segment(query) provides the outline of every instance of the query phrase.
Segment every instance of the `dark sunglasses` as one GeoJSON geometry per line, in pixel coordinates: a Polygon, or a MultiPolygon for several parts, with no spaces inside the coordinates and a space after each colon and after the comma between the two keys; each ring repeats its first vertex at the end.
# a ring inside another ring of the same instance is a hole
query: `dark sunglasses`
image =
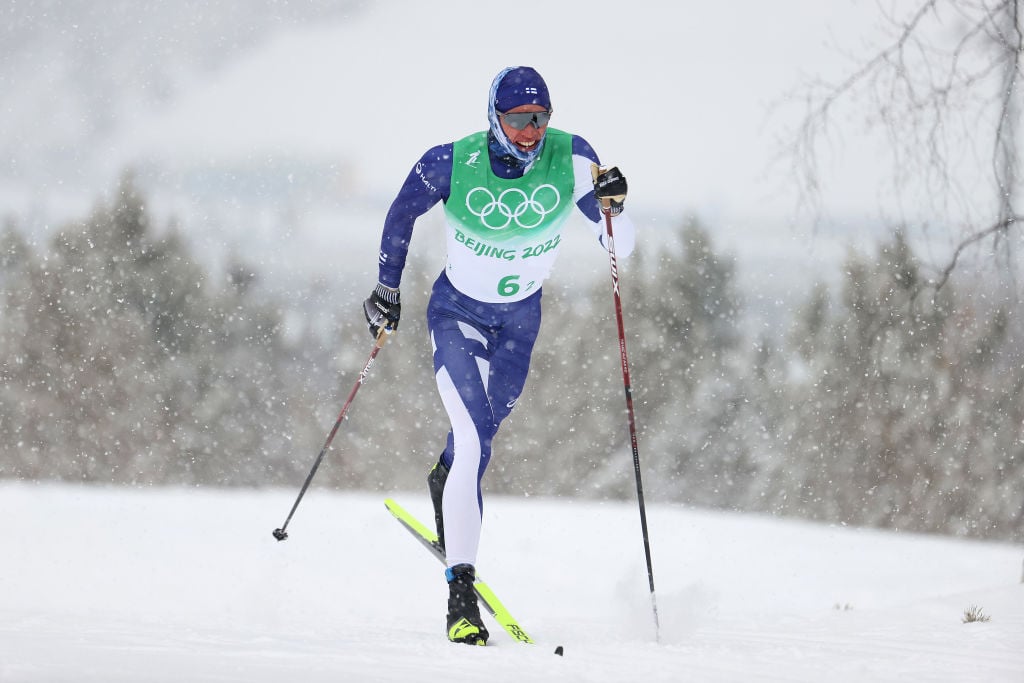
{"type": "Polygon", "coordinates": [[[548,125],[552,114],[551,110],[535,112],[497,113],[508,125],[517,130],[522,130],[532,123],[539,129],[548,125]]]}

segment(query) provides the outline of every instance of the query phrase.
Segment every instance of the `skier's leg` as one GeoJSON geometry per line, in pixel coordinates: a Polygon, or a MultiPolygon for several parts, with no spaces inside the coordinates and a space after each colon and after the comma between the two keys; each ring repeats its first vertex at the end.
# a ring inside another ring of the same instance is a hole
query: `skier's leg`
{"type": "Polygon", "coordinates": [[[540,292],[526,300],[506,305],[483,305],[450,296],[445,290],[446,280],[439,279],[428,307],[428,321],[434,352],[434,364],[437,386],[452,427],[446,448],[439,461],[449,468],[441,503],[446,552],[449,568],[458,564],[475,564],[480,533],[482,510],[480,482],[490,460],[492,440],[500,423],[510,412],[524,387],[541,314],[540,292]]]}
{"type": "MultiPolygon", "coordinates": [[[[496,306],[475,304],[443,293],[445,280],[439,279],[428,307],[428,322],[434,353],[434,370],[439,393],[451,423],[447,446],[437,467],[449,467],[442,486],[439,530],[444,529],[444,543],[448,568],[449,594],[447,620],[448,638],[453,641],[485,643],[489,635],[481,619],[472,585],[481,529],[482,511],[481,480],[490,458],[491,442],[500,422],[510,412],[523,388],[540,317],[539,294],[528,303],[496,306]]],[[[432,497],[436,497],[437,481],[431,481],[432,497]]],[[[431,476],[442,473],[436,467],[431,476]]]]}
{"type": "Polygon", "coordinates": [[[540,298],[539,294],[517,304],[497,334],[491,355],[488,386],[489,401],[491,405],[495,432],[514,407],[524,388],[530,365],[532,353],[539,329],[541,318],[540,298]]]}
{"type": "Polygon", "coordinates": [[[490,444],[494,423],[487,391],[489,368],[486,338],[474,327],[457,319],[433,316],[430,323],[437,387],[451,424],[450,442],[452,458],[444,488],[442,504],[447,562],[449,567],[461,564],[475,565],[481,525],[482,503],[479,482],[490,457],[490,444]]]}

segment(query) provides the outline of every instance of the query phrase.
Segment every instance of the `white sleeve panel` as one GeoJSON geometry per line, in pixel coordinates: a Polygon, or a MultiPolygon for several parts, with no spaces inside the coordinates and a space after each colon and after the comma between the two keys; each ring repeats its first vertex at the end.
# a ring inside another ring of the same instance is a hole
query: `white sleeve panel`
{"type": "MultiPolygon", "coordinates": [[[[615,252],[617,258],[627,258],[634,250],[636,239],[636,234],[635,225],[625,210],[617,216],[612,218],[612,224],[615,243],[615,252]]],[[[602,237],[602,244],[605,244],[605,238],[602,237]]]]}
{"type": "MultiPolygon", "coordinates": [[[[612,219],[616,254],[616,258],[627,258],[635,248],[636,234],[635,226],[625,210],[612,219]]],[[[574,186],[573,201],[577,202],[593,190],[593,178],[591,170],[592,160],[574,154],[573,158],[574,180],[574,186]]],[[[588,221],[594,234],[602,246],[606,246],[605,227],[603,214],[599,214],[599,220],[595,222],[588,217],[588,221]]]]}

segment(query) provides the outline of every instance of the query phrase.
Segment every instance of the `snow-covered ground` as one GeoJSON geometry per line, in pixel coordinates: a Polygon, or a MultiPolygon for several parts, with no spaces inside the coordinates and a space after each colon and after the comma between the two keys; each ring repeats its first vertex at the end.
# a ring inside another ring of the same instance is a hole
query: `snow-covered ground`
{"type": "MultiPolygon", "coordinates": [[[[588,681],[1024,681],[1024,591],[1021,547],[834,527],[652,504],[649,513],[661,630],[656,643],[636,504],[490,497],[479,569],[538,644],[518,645],[495,625],[490,647],[478,648],[448,644],[443,635],[445,588],[440,567],[386,512],[380,495],[311,489],[289,526],[291,539],[278,544],[270,533],[286,516],[298,489],[257,491],[139,490],[7,483],[0,486],[5,543],[0,570],[0,682],[278,681],[588,681]],[[991,620],[962,624],[966,610],[975,605],[991,620]]],[[[396,494],[413,512],[427,518],[429,504],[425,491],[396,494]]]]}

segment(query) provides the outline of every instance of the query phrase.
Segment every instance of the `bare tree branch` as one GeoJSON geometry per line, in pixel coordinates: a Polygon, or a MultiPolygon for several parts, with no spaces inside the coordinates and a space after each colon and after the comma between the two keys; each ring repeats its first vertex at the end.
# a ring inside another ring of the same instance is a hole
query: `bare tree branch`
{"type": "Polygon", "coordinates": [[[890,10],[879,6],[882,23],[891,37],[834,85],[816,79],[801,89],[806,112],[786,145],[786,153],[799,188],[798,208],[810,207],[819,220],[825,181],[819,163],[839,129],[837,111],[868,101],[868,129],[884,133],[891,177],[880,189],[894,197],[901,213],[914,202],[911,189],[923,194],[943,225],[963,227],[947,263],[940,267],[936,286],[944,286],[966,249],[990,237],[1012,271],[1014,260],[1008,233],[1022,224],[1017,206],[1021,194],[1020,153],[1021,80],[1024,45],[1021,20],[1021,0],[922,0],[908,13],[894,0],[890,10]]]}
{"type": "Polygon", "coordinates": [[[957,266],[961,256],[966,249],[988,238],[1004,234],[1017,223],[1024,222],[1024,216],[1010,216],[1005,221],[1001,221],[984,229],[976,231],[962,241],[957,245],[951,258],[935,282],[935,288],[940,289],[946,284],[957,266]]]}

